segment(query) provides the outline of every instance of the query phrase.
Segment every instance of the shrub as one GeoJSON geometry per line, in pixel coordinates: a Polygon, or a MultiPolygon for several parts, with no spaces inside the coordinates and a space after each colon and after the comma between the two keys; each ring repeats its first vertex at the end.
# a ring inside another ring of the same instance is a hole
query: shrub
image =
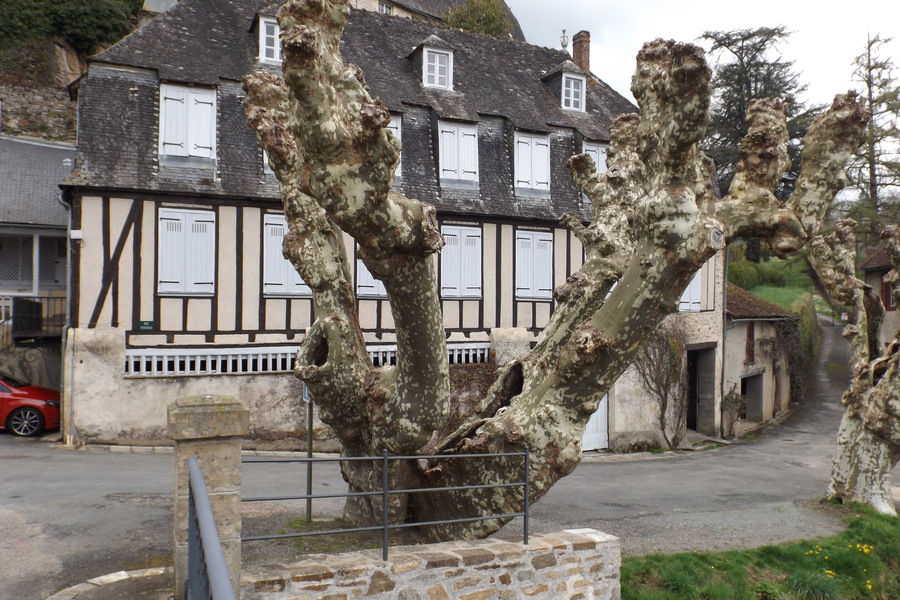
{"type": "Polygon", "coordinates": [[[749,290],[760,285],[761,280],[758,272],[757,265],[748,261],[731,262],[728,266],[728,281],[746,290],[749,290]]]}

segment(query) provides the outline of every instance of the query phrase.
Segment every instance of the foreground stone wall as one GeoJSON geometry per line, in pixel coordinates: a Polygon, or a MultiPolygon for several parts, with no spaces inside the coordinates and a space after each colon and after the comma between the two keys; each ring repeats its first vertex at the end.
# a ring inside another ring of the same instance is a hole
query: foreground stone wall
{"type": "Polygon", "coordinates": [[[620,541],[616,538],[589,528],[531,536],[527,546],[516,540],[492,539],[411,546],[392,546],[388,561],[381,561],[381,549],[335,555],[310,555],[297,563],[244,570],[241,583],[241,600],[344,600],[363,597],[375,600],[499,600],[528,599],[578,600],[583,599],[618,600],[620,596],[619,574],[621,562],[620,541]]]}

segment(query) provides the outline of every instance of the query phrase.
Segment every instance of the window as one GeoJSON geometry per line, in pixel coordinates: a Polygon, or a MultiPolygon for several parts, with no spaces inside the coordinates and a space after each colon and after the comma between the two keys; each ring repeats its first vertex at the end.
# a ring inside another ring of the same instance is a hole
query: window
{"type": "Polygon", "coordinates": [[[393,15],[393,6],[387,3],[383,2],[379,2],[378,7],[378,12],[382,14],[393,15]]]}
{"type": "Polygon", "coordinates": [[[562,79],[562,108],[570,110],[585,111],[585,77],[568,74],[563,74],[562,79]]]}
{"type": "Polygon", "coordinates": [[[215,145],[216,133],[216,91],[212,89],[197,88],[165,84],[160,85],[159,155],[164,156],[193,157],[214,160],[216,151],[215,145]]]}
{"type": "Polygon", "coordinates": [[[453,53],[448,50],[440,50],[425,48],[424,53],[423,84],[427,87],[432,87],[446,89],[452,89],[453,80],[452,76],[453,60],[453,53]]]}
{"type": "Polygon", "coordinates": [[[897,310],[896,304],[894,301],[892,289],[890,282],[882,280],[881,287],[881,297],[885,310],[892,311],[897,310]]]}
{"type": "MultiPolygon", "coordinates": [[[[392,133],[396,139],[402,143],[402,115],[394,113],[390,113],[391,120],[385,128],[392,133]]],[[[395,172],[395,180],[400,179],[402,172],[402,151],[395,172]]]]}
{"type": "Polygon", "coordinates": [[[159,213],[158,258],[158,293],[165,294],[210,295],[215,292],[215,213],[207,211],[160,208],[159,213]]]}
{"type": "Polygon", "coordinates": [[[258,58],[261,62],[278,63],[282,63],[281,52],[281,46],[279,37],[280,33],[280,27],[275,19],[267,18],[261,18],[259,22],[259,54],[258,58]]]}
{"type": "Polygon", "coordinates": [[[515,258],[516,298],[547,299],[552,298],[552,233],[548,232],[522,231],[516,231],[516,254],[515,258]]]}
{"type": "Polygon", "coordinates": [[[41,289],[64,288],[66,283],[66,238],[25,235],[0,235],[0,287],[7,288],[35,290],[41,289]],[[35,261],[37,265],[38,277],[33,278],[35,261]]]}
{"type": "Polygon", "coordinates": [[[699,312],[701,309],[701,271],[697,271],[687,288],[684,292],[680,300],[679,307],[679,312],[699,312]]]}
{"type": "Polygon", "coordinates": [[[442,181],[447,180],[478,183],[478,148],[477,125],[439,121],[439,159],[440,177],[442,181]]]}
{"type": "Polygon", "coordinates": [[[304,282],[290,261],[284,258],[282,250],[283,240],[288,228],[285,216],[278,214],[266,214],[264,220],[264,260],[263,287],[265,295],[311,295],[311,290],[304,282]]]}
{"type": "Polygon", "coordinates": [[[387,294],[382,281],[374,278],[365,265],[362,260],[357,259],[357,295],[363,297],[385,297],[387,294]]]}
{"type": "Polygon", "coordinates": [[[547,191],[550,189],[550,141],[549,136],[520,133],[516,131],[515,138],[515,187],[520,188],[547,191]]]}
{"type": "Polygon", "coordinates": [[[755,343],[755,321],[748,321],[746,324],[746,329],[745,364],[751,364],[756,362],[755,355],[756,344],[755,343]]]}
{"type": "Polygon", "coordinates": [[[481,252],[481,230],[475,227],[443,226],[441,231],[445,241],[445,245],[441,252],[441,296],[446,297],[481,297],[481,271],[482,267],[481,252]]]}
{"type": "Polygon", "coordinates": [[[584,141],[583,146],[583,153],[587,154],[591,157],[595,164],[598,175],[607,172],[606,160],[607,156],[608,145],[584,141]]]}

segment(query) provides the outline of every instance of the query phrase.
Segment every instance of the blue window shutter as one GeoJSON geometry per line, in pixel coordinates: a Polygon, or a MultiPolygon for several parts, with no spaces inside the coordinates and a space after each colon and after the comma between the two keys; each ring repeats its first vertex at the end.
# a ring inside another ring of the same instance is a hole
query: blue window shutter
{"type": "Polygon", "coordinates": [[[701,309],[701,279],[702,269],[697,271],[680,299],[679,308],[679,312],[699,312],[701,309]]]}
{"type": "Polygon", "coordinates": [[[439,122],[439,155],[440,177],[444,179],[460,179],[459,156],[459,126],[452,124],[439,122]]]}
{"type": "Polygon", "coordinates": [[[553,249],[552,234],[548,232],[534,232],[534,279],[535,285],[534,296],[538,298],[552,298],[552,276],[553,270],[552,266],[553,254],[553,249]]]}
{"type": "Polygon", "coordinates": [[[216,112],[215,100],[217,95],[214,90],[193,90],[188,93],[188,155],[206,158],[215,158],[216,112]]]}
{"type": "Polygon", "coordinates": [[[459,178],[468,181],[478,181],[478,148],[477,125],[461,125],[459,128],[459,178]]]}
{"type": "Polygon", "coordinates": [[[481,230],[473,228],[462,228],[460,262],[461,295],[468,297],[481,297],[482,262],[481,230]]]}
{"type": "Polygon", "coordinates": [[[160,208],[159,215],[158,258],[158,293],[179,293],[185,291],[185,235],[186,219],[183,213],[160,208]]]}
{"type": "Polygon", "coordinates": [[[215,292],[215,219],[213,213],[188,213],[185,247],[185,260],[186,292],[209,294],[215,292]]]}

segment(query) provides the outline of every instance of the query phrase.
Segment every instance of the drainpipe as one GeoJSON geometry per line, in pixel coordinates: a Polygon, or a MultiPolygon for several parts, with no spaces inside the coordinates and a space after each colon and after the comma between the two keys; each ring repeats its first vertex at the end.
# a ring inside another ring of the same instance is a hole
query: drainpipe
{"type": "Polygon", "coordinates": [[[720,368],[720,396],[719,401],[720,423],[720,438],[724,439],[725,432],[724,425],[725,420],[724,409],[726,366],[727,349],[726,345],[727,333],[727,293],[729,254],[730,245],[726,245],[725,249],[723,287],[722,324],[722,356],[720,368]]]}
{"type": "Polygon", "coordinates": [[[73,382],[67,381],[73,371],[73,364],[66,368],[67,339],[71,324],[71,313],[72,255],[71,243],[72,219],[71,204],[65,199],[70,194],[65,190],[60,190],[57,200],[67,213],[66,258],[66,298],[65,321],[62,333],[61,346],[61,378],[64,404],[63,439],[64,446],[74,446],[73,426],[74,410],[71,396],[73,382]]]}

